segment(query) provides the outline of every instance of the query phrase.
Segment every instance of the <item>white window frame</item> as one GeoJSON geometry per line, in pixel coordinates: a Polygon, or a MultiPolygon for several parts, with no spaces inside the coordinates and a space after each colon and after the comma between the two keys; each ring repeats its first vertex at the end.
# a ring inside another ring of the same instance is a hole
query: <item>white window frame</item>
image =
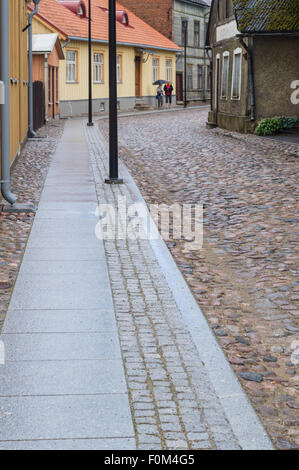
{"type": "Polygon", "coordinates": [[[122,83],[122,56],[121,54],[117,54],[116,59],[116,65],[117,79],[117,83],[122,83]]]}
{"type": "Polygon", "coordinates": [[[93,62],[94,68],[93,66],[94,79],[94,83],[98,84],[102,84],[103,82],[103,73],[104,57],[103,53],[98,52],[94,52],[93,55],[93,62]],[[98,56],[101,58],[100,61],[96,60],[98,61],[95,60],[96,56],[98,56]]]}
{"type": "Polygon", "coordinates": [[[243,52],[242,48],[238,48],[234,50],[233,55],[233,60],[232,75],[231,94],[231,99],[234,100],[240,100],[241,98],[241,93],[242,73],[242,62],[243,52]],[[238,96],[234,96],[233,94],[234,88],[234,80],[236,61],[236,57],[237,55],[240,56],[240,70],[238,88],[238,96]]]}
{"type": "Polygon", "coordinates": [[[152,61],[153,80],[153,83],[159,80],[159,59],[157,58],[153,58],[152,61]]]}
{"type": "Polygon", "coordinates": [[[230,55],[228,51],[226,51],[223,53],[222,60],[222,64],[221,83],[221,94],[220,92],[221,98],[222,100],[226,100],[228,99],[229,87],[229,75],[230,59],[230,55]],[[225,71],[224,64],[227,57],[227,62],[226,81],[226,92],[224,95],[223,91],[224,79],[224,73],[225,71]]]}
{"type": "Polygon", "coordinates": [[[170,82],[172,81],[172,59],[166,59],[166,80],[170,82]]]}
{"type": "Polygon", "coordinates": [[[67,50],[66,53],[66,82],[69,83],[76,83],[77,75],[77,51],[73,50],[67,50]],[[74,55],[74,60],[69,60],[68,57],[68,53],[73,53],[74,55]]]}

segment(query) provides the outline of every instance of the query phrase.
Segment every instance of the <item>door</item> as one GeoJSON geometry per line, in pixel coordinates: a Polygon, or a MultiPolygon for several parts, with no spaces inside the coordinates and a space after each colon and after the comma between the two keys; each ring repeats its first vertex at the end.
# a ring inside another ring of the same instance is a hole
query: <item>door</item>
{"type": "Polygon", "coordinates": [[[135,95],[136,97],[140,97],[141,95],[141,58],[140,56],[136,56],[135,59],[135,95]]]}
{"type": "Polygon", "coordinates": [[[176,88],[177,102],[182,102],[183,100],[183,76],[182,72],[177,72],[176,75],[176,88]]]}
{"type": "Polygon", "coordinates": [[[33,124],[35,132],[37,130],[44,125],[45,119],[45,102],[44,87],[43,83],[39,81],[35,81],[33,84],[33,124]]]}

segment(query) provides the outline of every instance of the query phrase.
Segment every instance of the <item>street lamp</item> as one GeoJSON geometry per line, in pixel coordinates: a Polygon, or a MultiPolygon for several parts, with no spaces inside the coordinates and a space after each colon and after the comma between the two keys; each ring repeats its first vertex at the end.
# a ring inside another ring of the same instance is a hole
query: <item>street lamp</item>
{"type": "Polygon", "coordinates": [[[109,178],[105,180],[105,183],[110,184],[119,184],[123,183],[123,179],[119,179],[118,170],[118,133],[117,110],[117,82],[116,59],[116,4],[115,0],[109,0],[109,178]]]}
{"type": "Polygon", "coordinates": [[[183,18],[182,21],[183,30],[184,34],[184,108],[188,107],[187,106],[187,50],[188,30],[188,18],[183,18]]]}
{"type": "Polygon", "coordinates": [[[91,0],[89,0],[88,5],[89,9],[88,28],[88,43],[89,65],[88,71],[89,77],[89,91],[88,110],[88,121],[87,125],[89,126],[93,126],[94,125],[92,119],[92,51],[91,30],[91,0]]]}

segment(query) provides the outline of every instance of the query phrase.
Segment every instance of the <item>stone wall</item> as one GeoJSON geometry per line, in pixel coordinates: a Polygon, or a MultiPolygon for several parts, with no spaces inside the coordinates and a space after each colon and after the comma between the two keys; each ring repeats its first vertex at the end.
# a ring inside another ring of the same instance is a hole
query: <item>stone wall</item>
{"type": "Polygon", "coordinates": [[[299,68],[298,70],[299,57],[298,38],[282,36],[278,37],[263,37],[254,38],[254,58],[255,80],[256,112],[257,120],[265,117],[284,116],[299,117],[299,105],[291,102],[291,95],[294,90],[291,87],[292,82],[299,80],[299,68]]]}

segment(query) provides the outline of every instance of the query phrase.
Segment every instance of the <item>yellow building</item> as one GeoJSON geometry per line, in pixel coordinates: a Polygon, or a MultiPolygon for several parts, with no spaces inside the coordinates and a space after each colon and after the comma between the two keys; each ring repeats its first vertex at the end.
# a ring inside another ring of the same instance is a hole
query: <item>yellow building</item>
{"type": "MultiPolygon", "coordinates": [[[[134,108],[137,98],[151,105],[155,105],[156,87],[152,83],[158,79],[162,79],[174,82],[176,74],[176,55],[181,49],[174,43],[145,23],[128,10],[123,10],[118,4],[117,9],[117,73],[119,109],[125,109],[134,108]]],[[[87,113],[88,105],[88,18],[87,3],[82,0],[70,3],[54,0],[41,0],[39,7],[39,13],[34,17],[33,28],[33,34],[57,32],[62,42],[66,60],[61,63],[60,78],[60,113],[61,117],[73,116],[87,113]]],[[[94,112],[108,110],[109,82],[108,27],[108,0],[92,0],[92,43],[94,112]]]]}
{"type": "MultiPolygon", "coordinates": [[[[27,0],[9,0],[9,33],[10,37],[9,44],[5,45],[9,49],[10,69],[9,73],[10,117],[10,161],[12,162],[21,149],[26,137],[28,126],[28,65],[27,42],[27,33],[21,31],[27,24],[28,19],[27,0]]],[[[0,76],[0,80],[4,81],[2,76],[0,76]]]]}

